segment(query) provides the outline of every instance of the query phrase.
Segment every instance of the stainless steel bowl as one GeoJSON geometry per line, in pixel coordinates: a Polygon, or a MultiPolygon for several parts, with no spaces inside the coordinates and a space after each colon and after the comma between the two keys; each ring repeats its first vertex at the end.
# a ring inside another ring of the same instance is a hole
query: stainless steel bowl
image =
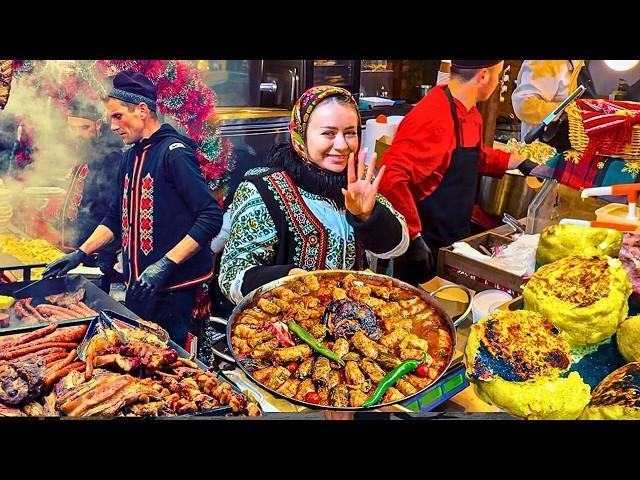
{"type": "Polygon", "coordinates": [[[512,173],[506,173],[501,179],[485,176],[481,176],[478,198],[478,204],[483,211],[491,215],[502,216],[505,212],[518,219],[526,216],[528,207],[538,190],[532,188],[527,185],[525,176],[520,174],[512,173]]]}

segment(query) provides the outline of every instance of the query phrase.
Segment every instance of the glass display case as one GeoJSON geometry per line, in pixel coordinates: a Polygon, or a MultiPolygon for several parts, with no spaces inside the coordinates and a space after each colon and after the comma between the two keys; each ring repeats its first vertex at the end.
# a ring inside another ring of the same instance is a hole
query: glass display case
{"type": "Polygon", "coordinates": [[[261,80],[262,66],[262,60],[189,60],[188,62],[194,65],[199,72],[204,83],[216,92],[216,105],[222,107],[240,107],[259,106],[259,90],[258,86],[261,80]]]}
{"type": "Polygon", "coordinates": [[[312,85],[332,85],[346,88],[350,90],[359,83],[359,69],[356,68],[359,61],[353,60],[313,60],[312,85]]]}
{"type": "Polygon", "coordinates": [[[360,74],[360,97],[372,97],[389,98],[392,96],[394,71],[388,68],[388,60],[362,60],[362,66],[360,74]]]}

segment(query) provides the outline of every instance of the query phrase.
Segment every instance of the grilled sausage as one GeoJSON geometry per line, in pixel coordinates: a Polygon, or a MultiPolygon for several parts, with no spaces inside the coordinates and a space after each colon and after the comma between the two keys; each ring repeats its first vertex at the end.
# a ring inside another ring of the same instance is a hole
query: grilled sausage
{"type": "Polygon", "coordinates": [[[12,342],[3,343],[0,347],[1,350],[7,350],[17,346],[25,344],[37,339],[44,337],[55,331],[58,325],[51,325],[46,327],[45,327],[23,335],[19,337],[12,342]]]}
{"type": "Polygon", "coordinates": [[[8,360],[18,358],[24,355],[31,353],[51,347],[75,348],[79,345],[77,343],[53,342],[49,342],[36,345],[27,346],[23,348],[17,348],[0,354],[0,360],[8,360]]]}
{"type": "Polygon", "coordinates": [[[48,388],[57,380],[64,377],[72,371],[81,371],[85,369],[85,362],[74,362],[66,367],[51,373],[51,374],[44,377],[43,383],[44,389],[48,388]]]}

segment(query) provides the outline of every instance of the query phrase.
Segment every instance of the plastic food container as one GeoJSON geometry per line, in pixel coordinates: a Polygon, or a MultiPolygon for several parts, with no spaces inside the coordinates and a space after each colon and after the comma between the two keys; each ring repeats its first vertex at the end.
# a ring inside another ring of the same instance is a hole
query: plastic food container
{"type": "Polygon", "coordinates": [[[477,293],[474,297],[472,303],[472,307],[473,323],[475,323],[482,318],[491,314],[498,310],[499,307],[508,301],[512,300],[512,296],[502,290],[490,289],[477,293]]]}

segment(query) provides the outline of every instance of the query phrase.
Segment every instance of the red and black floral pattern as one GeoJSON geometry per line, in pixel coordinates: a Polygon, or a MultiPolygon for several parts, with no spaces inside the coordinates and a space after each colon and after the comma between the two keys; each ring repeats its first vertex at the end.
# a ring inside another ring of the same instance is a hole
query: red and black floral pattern
{"type": "Polygon", "coordinates": [[[127,249],[129,244],[130,221],[129,220],[128,199],[129,177],[128,172],[124,178],[123,192],[122,203],[122,245],[123,249],[127,249]]]}
{"type": "Polygon", "coordinates": [[[140,243],[139,248],[145,255],[149,255],[153,249],[153,187],[154,181],[150,174],[148,174],[142,179],[141,192],[140,209],[139,213],[140,217],[139,232],[140,243]]]}

